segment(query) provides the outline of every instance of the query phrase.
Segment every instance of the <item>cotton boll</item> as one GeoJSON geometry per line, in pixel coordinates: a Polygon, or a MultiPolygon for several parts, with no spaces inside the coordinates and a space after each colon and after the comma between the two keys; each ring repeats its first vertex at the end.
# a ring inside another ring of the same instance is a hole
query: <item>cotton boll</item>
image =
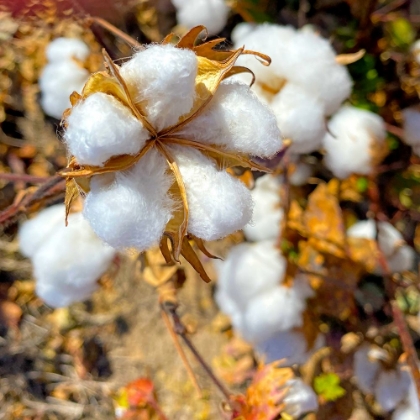
{"type": "Polygon", "coordinates": [[[355,379],[359,388],[365,393],[369,394],[374,392],[374,385],[380,371],[381,366],[377,358],[372,357],[372,349],[368,344],[364,344],[355,352],[354,357],[354,373],[355,379]]]}
{"type": "Polygon", "coordinates": [[[308,180],[313,174],[313,167],[310,165],[304,162],[298,162],[295,167],[295,169],[293,173],[289,174],[288,178],[291,185],[296,186],[301,186],[305,185],[308,181],[308,180]]]}
{"type": "Polygon", "coordinates": [[[411,107],[403,110],[402,112],[403,118],[404,140],[409,145],[413,146],[416,150],[414,150],[417,155],[416,149],[420,147],[420,110],[416,107],[411,107]]]}
{"type": "Polygon", "coordinates": [[[238,24],[237,24],[233,30],[231,34],[231,39],[233,43],[237,44],[241,43],[242,38],[243,39],[254,31],[257,27],[256,25],[246,22],[242,22],[238,24]]]}
{"type": "MultiPolygon", "coordinates": [[[[34,276],[36,280],[36,293],[51,306],[56,307],[66,306],[73,302],[83,300],[89,297],[97,287],[97,280],[107,269],[115,254],[115,250],[105,244],[95,235],[87,222],[80,213],[69,215],[67,228],[64,224],[57,225],[52,233],[33,256],[34,276]]],[[[62,211],[64,212],[64,206],[60,206],[62,211]]]]}
{"type": "Polygon", "coordinates": [[[19,247],[22,254],[26,257],[32,258],[44,242],[53,234],[58,225],[64,225],[65,215],[65,209],[63,205],[55,205],[41,211],[37,216],[23,223],[19,229],[19,247]]]}
{"type": "Polygon", "coordinates": [[[199,25],[204,25],[207,29],[208,33],[210,36],[218,34],[226,25],[229,12],[229,8],[224,0],[191,0],[187,1],[172,1],[177,8],[177,20],[179,24],[188,28],[189,29],[199,25]]]}
{"type": "Polygon", "coordinates": [[[367,175],[373,171],[372,158],[372,147],[376,144],[384,143],[386,132],[383,119],[372,112],[348,106],[344,106],[333,116],[328,125],[329,131],[324,138],[324,146],[326,154],[325,159],[325,164],[333,173],[337,177],[343,179],[354,173],[367,175]]]}
{"type": "Polygon", "coordinates": [[[243,244],[235,246],[222,264],[226,267],[220,274],[224,277],[221,281],[227,294],[235,301],[240,310],[245,310],[248,304],[258,296],[266,292],[274,290],[284,279],[286,267],[286,260],[275,246],[275,241],[264,241],[253,244],[243,244]]]}
{"type": "Polygon", "coordinates": [[[244,316],[244,330],[242,334],[245,339],[251,342],[258,342],[266,340],[279,331],[283,331],[291,329],[295,327],[299,327],[303,324],[302,313],[306,307],[306,298],[313,296],[313,291],[304,279],[296,278],[292,287],[288,287],[280,286],[272,290],[262,293],[257,296],[249,303],[244,316]]]}
{"type": "Polygon", "coordinates": [[[68,61],[74,58],[82,61],[86,60],[90,53],[89,48],[84,42],[78,39],[72,38],[67,38],[61,37],[55,39],[49,43],[46,49],[46,55],[48,62],[59,62],[68,61]]]}
{"type": "Polygon", "coordinates": [[[228,295],[224,290],[218,289],[215,294],[215,300],[221,311],[230,317],[232,325],[235,331],[242,331],[243,327],[243,317],[242,313],[234,300],[230,297],[228,295]]]}
{"type": "Polygon", "coordinates": [[[420,64],[420,39],[418,40],[416,40],[412,45],[410,49],[416,62],[419,64],[420,64]]]}
{"type": "Polygon", "coordinates": [[[378,225],[379,229],[378,236],[378,240],[380,247],[385,255],[387,257],[392,255],[395,251],[398,246],[405,243],[401,234],[398,230],[389,223],[385,222],[379,222],[378,225]]]}
{"type": "Polygon", "coordinates": [[[347,234],[349,237],[362,238],[371,239],[375,239],[376,235],[376,225],[374,220],[369,219],[362,221],[358,221],[347,230],[347,234]]]}
{"type": "Polygon", "coordinates": [[[42,95],[41,98],[41,106],[46,114],[58,119],[61,119],[63,111],[71,106],[69,96],[75,91],[80,92],[89,76],[89,72],[85,69],[80,67],[73,61],[64,61],[51,63],[46,65],[40,77],[39,82],[42,95]]]}
{"type": "Polygon", "coordinates": [[[405,398],[410,386],[410,376],[407,371],[401,369],[397,370],[389,370],[387,371],[383,370],[380,372],[375,385],[375,398],[384,411],[387,412],[393,410],[405,398]]]}
{"type": "Polygon", "coordinates": [[[170,149],[177,163],[186,188],[189,211],[188,231],[194,235],[205,240],[215,240],[241,229],[248,223],[252,215],[252,199],[249,191],[243,183],[226,172],[217,169],[215,163],[201,153],[191,148],[176,146],[171,146],[170,149]]]}
{"type": "Polygon", "coordinates": [[[410,384],[409,391],[408,395],[400,406],[393,412],[392,416],[392,420],[418,420],[420,417],[420,410],[419,399],[417,393],[416,387],[412,377],[410,379],[410,384]]]}
{"type": "Polygon", "coordinates": [[[166,172],[167,165],[163,157],[156,150],[151,150],[132,168],[123,172],[117,172],[114,181],[105,175],[93,177],[90,185],[91,189],[85,201],[84,214],[98,236],[113,247],[118,249],[130,247],[134,247],[141,251],[145,250],[159,242],[167,223],[171,220],[174,204],[168,192],[173,180],[166,172]]]}
{"type": "Polygon", "coordinates": [[[279,234],[281,221],[283,218],[283,209],[281,208],[280,193],[280,188],[281,184],[278,178],[270,175],[264,175],[256,180],[255,187],[251,192],[252,199],[254,203],[254,208],[252,221],[243,228],[244,233],[248,241],[259,241],[278,238],[279,234]]]}
{"type": "Polygon", "coordinates": [[[414,265],[415,253],[414,249],[413,249],[407,245],[404,245],[399,248],[392,256],[388,257],[388,264],[389,270],[393,273],[401,272],[412,269],[413,265],[414,265]]]}
{"type": "Polygon", "coordinates": [[[195,79],[198,67],[196,54],[189,50],[176,48],[171,45],[152,45],[146,49],[137,52],[132,59],[123,64],[120,70],[122,76],[127,84],[136,104],[142,107],[149,121],[157,131],[161,130],[177,123],[179,117],[190,111],[193,105],[195,93],[195,79]]]}
{"type": "Polygon", "coordinates": [[[310,412],[318,410],[318,403],[317,396],[313,389],[308,385],[303,382],[300,378],[296,378],[288,381],[286,386],[290,387],[288,390],[287,394],[283,401],[285,405],[284,411],[291,416],[295,418],[298,418],[304,414],[310,412]]]}
{"type": "Polygon", "coordinates": [[[135,154],[141,150],[150,135],[139,120],[133,115],[129,109],[112,96],[102,93],[94,93],[75,106],[67,120],[68,126],[64,138],[71,154],[75,156],[79,164],[102,166],[111,156],[126,154],[135,154]]]}
{"type": "Polygon", "coordinates": [[[246,84],[228,80],[221,83],[213,99],[203,112],[180,131],[179,135],[204,143],[224,146],[226,150],[248,154],[261,157],[271,157],[281,148],[282,142],[280,132],[277,126],[275,117],[269,108],[262,104],[246,84]]]}
{"type": "Polygon", "coordinates": [[[274,97],[271,107],[277,119],[277,122],[283,136],[292,140],[290,151],[293,153],[309,153],[319,149],[326,131],[326,125],[322,103],[316,97],[309,94],[301,87],[292,83],[287,83],[285,87],[274,97]]]}

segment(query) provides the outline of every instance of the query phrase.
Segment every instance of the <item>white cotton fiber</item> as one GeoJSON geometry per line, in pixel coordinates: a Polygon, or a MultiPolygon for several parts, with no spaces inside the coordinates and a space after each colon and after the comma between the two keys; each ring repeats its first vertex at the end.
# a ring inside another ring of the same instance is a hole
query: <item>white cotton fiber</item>
{"type": "Polygon", "coordinates": [[[379,374],[375,386],[375,391],[374,393],[376,400],[385,412],[395,409],[400,402],[406,397],[410,386],[410,376],[407,371],[400,369],[394,370],[382,370],[379,374]]]}
{"type": "Polygon", "coordinates": [[[240,43],[245,37],[253,32],[258,26],[254,24],[247,22],[242,22],[238,24],[237,24],[233,30],[231,34],[231,40],[236,44],[240,43]]]}
{"type": "Polygon", "coordinates": [[[243,315],[239,308],[234,301],[225,291],[221,289],[217,289],[215,296],[215,300],[218,306],[222,312],[230,317],[232,325],[236,333],[237,332],[242,331],[243,327],[243,315]]]}
{"type": "Polygon", "coordinates": [[[363,392],[369,394],[374,392],[374,386],[381,368],[381,366],[377,358],[373,357],[371,346],[367,344],[364,344],[355,352],[354,357],[354,364],[353,366],[355,379],[358,386],[363,392]]]}
{"type": "Polygon", "coordinates": [[[78,39],[72,38],[67,38],[61,37],[55,39],[49,43],[46,49],[46,56],[49,63],[68,61],[74,58],[78,60],[83,61],[88,57],[90,52],[88,46],[82,41],[78,39]]]}
{"type": "Polygon", "coordinates": [[[379,145],[385,142],[386,132],[384,122],[380,116],[369,111],[364,110],[349,106],[344,106],[333,116],[328,125],[329,133],[326,134],[323,142],[326,154],[325,159],[325,164],[333,173],[337,177],[343,179],[354,173],[359,174],[367,175],[373,172],[372,155],[373,152],[372,147],[375,143],[379,145]]]}
{"type": "Polygon", "coordinates": [[[46,114],[58,119],[61,119],[63,111],[71,106],[69,98],[73,91],[80,92],[89,76],[89,72],[70,59],[69,61],[54,62],[46,65],[40,77],[39,82],[41,93],[41,106],[46,114]]]}
{"type": "Polygon", "coordinates": [[[314,170],[313,166],[304,162],[298,162],[295,164],[295,168],[294,172],[288,175],[288,179],[291,185],[296,186],[301,186],[305,185],[308,181],[308,180],[313,174],[314,170]]]}
{"type": "Polygon", "coordinates": [[[242,334],[245,339],[251,342],[257,342],[266,340],[278,332],[288,330],[292,328],[302,326],[303,321],[302,314],[306,307],[306,299],[313,295],[313,291],[304,279],[296,278],[291,287],[280,286],[257,296],[248,304],[244,317],[244,330],[242,334]]]}
{"type": "Polygon", "coordinates": [[[283,218],[283,210],[281,207],[280,192],[281,184],[279,178],[271,175],[264,175],[256,180],[255,186],[251,193],[252,199],[254,203],[254,208],[252,221],[243,228],[244,233],[248,241],[259,241],[278,238],[279,237],[281,221],[283,218]]]}
{"type": "Polygon", "coordinates": [[[284,411],[288,414],[294,418],[299,418],[304,414],[310,412],[316,411],[318,408],[318,401],[317,396],[313,389],[308,385],[303,382],[301,378],[296,378],[288,381],[286,385],[289,387],[286,397],[284,398],[283,403],[286,405],[284,411]]]}
{"type": "Polygon", "coordinates": [[[420,146],[420,111],[418,107],[412,107],[402,110],[403,119],[404,139],[406,143],[412,146],[415,153],[419,154],[417,151],[420,146]]]}
{"type": "Polygon", "coordinates": [[[420,406],[416,388],[413,378],[412,378],[410,374],[410,385],[408,394],[403,401],[392,414],[392,420],[418,420],[420,417],[420,406]]]}
{"type": "Polygon", "coordinates": [[[219,282],[223,290],[233,299],[240,310],[245,310],[248,304],[252,301],[259,295],[273,290],[283,282],[286,268],[286,260],[275,246],[275,241],[263,241],[253,244],[240,244],[232,249],[225,260],[217,265],[224,267],[219,272],[219,282]]]}
{"type": "Polygon", "coordinates": [[[252,218],[252,201],[250,193],[246,186],[239,180],[230,175],[226,171],[217,169],[215,163],[198,151],[189,147],[171,146],[170,149],[179,167],[185,185],[189,208],[189,218],[188,231],[194,235],[205,240],[215,240],[241,229],[252,218]]]}
{"type": "Polygon", "coordinates": [[[293,153],[309,153],[319,149],[326,131],[326,124],[323,107],[322,103],[314,96],[310,94],[300,86],[292,83],[287,83],[285,87],[275,96],[271,104],[271,108],[276,116],[278,125],[284,138],[291,139],[292,143],[289,150],[293,153]]]}
{"type": "Polygon", "coordinates": [[[71,155],[75,156],[78,163],[82,164],[102,166],[111,156],[126,154],[134,154],[141,150],[150,135],[139,120],[132,114],[129,108],[125,106],[112,96],[102,93],[94,93],[75,106],[67,120],[68,125],[64,137],[71,155]]]}
{"type": "Polygon", "coordinates": [[[59,204],[47,208],[38,213],[36,217],[25,222],[19,227],[19,245],[21,253],[26,257],[32,258],[42,244],[44,242],[53,234],[58,225],[65,225],[65,209],[63,205],[59,204]]]}
{"type": "Polygon", "coordinates": [[[416,40],[412,45],[410,49],[417,64],[420,64],[420,39],[418,40],[416,40]]]}
{"type": "Polygon", "coordinates": [[[174,179],[166,173],[167,166],[164,158],[155,150],[151,150],[132,168],[123,172],[117,172],[114,179],[109,179],[108,175],[95,176],[91,179],[90,190],[85,201],[84,214],[98,236],[115,248],[135,247],[141,252],[158,243],[172,214],[174,203],[167,193],[174,179]]]}
{"type": "Polygon", "coordinates": [[[147,48],[138,52],[121,67],[121,74],[126,82],[135,102],[141,106],[149,120],[157,131],[164,129],[177,123],[179,117],[190,111],[193,105],[195,93],[195,80],[198,65],[196,55],[190,50],[176,48],[171,45],[152,45],[147,48]]]}
{"type": "Polygon", "coordinates": [[[358,221],[347,230],[347,234],[349,237],[362,238],[371,239],[375,239],[376,235],[376,228],[375,221],[371,219],[367,219],[369,220],[358,221]]]}
{"type": "Polygon", "coordinates": [[[248,154],[261,157],[271,157],[281,148],[282,142],[281,135],[277,125],[275,117],[270,109],[261,103],[257,97],[246,84],[229,80],[225,80],[220,85],[214,97],[204,111],[195,119],[181,130],[177,135],[205,143],[223,146],[226,150],[248,154]]]}
{"type": "Polygon", "coordinates": [[[210,36],[218,34],[226,25],[229,12],[229,8],[225,0],[171,0],[177,9],[177,18],[178,24],[184,26],[189,29],[199,25],[205,25],[210,36]]]}

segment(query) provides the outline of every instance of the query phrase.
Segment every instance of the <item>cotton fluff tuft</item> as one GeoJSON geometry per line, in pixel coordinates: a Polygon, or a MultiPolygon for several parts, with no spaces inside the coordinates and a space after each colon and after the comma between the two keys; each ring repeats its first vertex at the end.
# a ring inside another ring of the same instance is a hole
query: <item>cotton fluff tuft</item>
{"type": "Polygon", "coordinates": [[[49,63],[68,61],[74,58],[78,60],[83,61],[87,59],[90,53],[89,48],[83,41],[73,38],[69,38],[61,37],[55,39],[49,43],[46,49],[46,56],[49,63]]]}
{"type": "Polygon", "coordinates": [[[416,40],[412,45],[410,49],[417,64],[420,64],[420,39],[418,40],[416,40]]]}
{"type": "Polygon", "coordinates": [[[101,175],[93,177],[90,185],[91,189],[85,201],[84,214],[98,236],[113,247],[119,249],[133,246],[142,252],[152,246],[157,244],[162,236],[167,223],[171,219],[174,206],[174,202],[168,194],[169,189],[173,180],[166,172],[166,163],[163,157],[156,150],[152,150],[133,167],[127,171],[119,172],[114,175],[101,175]]]}
{"type": "Polygon", "coordinates": [[[195,93],[195,81],[198,65],[196,56],[193,51],[177,48],[171,45],[152,45],[147,48],[138,52],[120,68],[120,72],[128,87],[136,103],[141,105],[154,128],[158,131],[176,124],[179,118],[192,109],[195,93]]]}
{"type": "Polygon", "coordinates": [[[318,410],[318,403],[317,396],[313,389],[308,385],[303,382],[301,378],[296,378],[288,381],[286,384],[289,388],[286,396],[283,401],[285,405],[284,411],[288,414],[294,418],[300,418],[303,414],[314,411],[318,410]]]}
{"type": "Polygon", "coordinates": [[[375,386],[375,398],[384,411],[387,412],[395,409],[400,402],[405,398],[410,386],[410,376],[408,372],[401,369],[396,370],[382,370],[379,374],[375,386]]]}
{"type": "Polygon", "coordinates": [[[295,164],[295,168],[294,172],[288,175],[290,184],[294,186],[300,186],[305,185],[308,181],[308,180],[313,174],[313,170],[314,172],[313,166],[304,162],[298,162],[295,164]]]}
{"type": "Polygon", "coordinates": [[[276,116],[279,127],[283,136],[292,140],[290,151],[293,153],[309,153],[319,149],[326,131],[326,125],[323,107],[322,103],[314,96],[298,85],[289,82],[274,98],[271,104],[271,108],[276,116]]]}
{"type": "Polygon", "coordinates": [[[79,66],[75,61],[71,60],[63,61],[55,61],[46,65],[39,79],[39,84],[41,92],[41,104],[42,108],[46,114],[58,119],[61,119],[63,111],[71,106],[69,96],[75,91],[80,93],[90,73],[85,69],[79,66]]]}
{"type": "Polygon", "coordinates": [[[325,160],[325,164],[333,173],[338,178],[343,179],[354,173],[367,175],[373,172],[373,151],[375,146],[385,143],[386,132],[383,119],[379,116],[369,111],[364,110],[349,106],[344,106],[333,116],[328,125],[329,132],[324,138],[323,144],[326,152],[325,160]]]}
{"type": "Polygon", "coordinates": [[[380,370],[381,366],[377,358],[375,358],[371,348],[369,344],[365,344],[358,348],[354,355],[354,373],[355,379],[359,388],[365,393],[370,394],[374,392],[374,385],[380,370]]]}
{"type": "Polygon", "coordinates": [[[24,253],[33,246],[35,242],[27,243],[29,233],[43,232],[35,252],[30,252],[36,281],[36,293],[49,305],[55,307],[66,306],[74,302],[84,300],[90,296],[98,287],[97,281],[107,269],[115,254],[115,250],[104,244],[93,232],[88,223],[80,213],[69,215],[67,228],[64,223],[65,205],[56,205],[42,212],[36,217],[28,222],[24,223],[20,231],[20,246],[24,253]]]}
{"type": "Polygon", "coordinates": [[[252,221],[243,228],[244,233],[247,239],[251,241],[259,241],[273,239],[279,236],[281,220],[283,219],[283,209],[281,208],[280,191],[281,184],[278,177],[268,175],[264,175],[256,180],[255,187],[251,192],[252,199],[254,203],[254,208],[252,221]]]}
{"type": "Polygon", "coordinates": [[[168,147],[173,152],[185,185],[189,209],[188,231],[194,235],[205,240],[216,240],[242,228],[252,218],[252,200],[250,192],[242,182],[223,170],[217,170],[215,163],[201,153],[191,148],[176,146],[168,147]]]}
{"type": "Polygon", "coordinates": [[[189,29],[199,25],[204,25],[207,29],[208,33],[210,36],[218,34],[226,25],[229,12],[229,8],[224,0],[172,0],[172,2],[177,9],[177,20],[179,24],[188,28],[189,29]]]}
{"type": "Polygon", "coordinates": [[[413,147],[413,152],[420,156],[420,110],[416,107],[405,108],[402,112],[403,118],[404,139],[407,144],[413,147]]]}
{"type": "Polygon", "coordinates": [[[262,157],[271,157],[280,149],[282,142],[281,136],[274,116],[270,109],[262,103],[246,84],[228,80],[221,83],[214,97],[210,103],[200,115],[182,129],[179,134],[203,143],[221,145],[228,151],[239,152],[262,157]]]}
{"type": "Polygon", "coordinates": [[[75,106],[67,120],[68,128],[65,133],[64,138],[71,154],[75,156],[79,164],[102,166],[112,156],[124,154],[134,154],[141,150],[150,135],[139,120],[133,115],[129,109],[112,96],[102,93],[94,93],[75,106]]]}

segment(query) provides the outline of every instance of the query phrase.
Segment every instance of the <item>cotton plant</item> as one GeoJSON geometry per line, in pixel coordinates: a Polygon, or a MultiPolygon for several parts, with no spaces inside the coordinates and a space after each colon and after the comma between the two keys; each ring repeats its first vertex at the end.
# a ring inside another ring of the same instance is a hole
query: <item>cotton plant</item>
{"type": "Polygon", "coordinates": [[[209,35],[217,35],[226,25],[230,9],[225,0],[171,0],[177,11],[177,20],[178,24],[187,28],[190,29],[198,25],[203,25],[207,28],[209,35]]]}
{"type": "Polygon", "coordinates": [[[42,108],[46,114],[57,119],[61,119],[63,112],[70,107],[70,95],[75,91],[80,92],[89,76],[89,71],[81,65],[88,57],[90,53],[89,47],[82,41],[78,39],[59,37],[50,42],[46,48],[46,57],[48,62],[40,75],[39,82],[41,97],[40,101],[42,108]]]}
{"type": "Polygon", "coordinates": [[[312,29],[308,27],[297,30],[290,26],[284,26],[272,24],[253,25],[246,23],[240,23],[234,30],[231,37],[236,47],[244,45],[248,48],[256,49],[270,56],[272,60],[271,67],[258,67],[246,57],[241,57],[238,62],[248,67],[254,72],[256,79],[253,88],[260,98],[271,106],[276,116],[279,127],[284,137],[292,140],[290,151],[297,154],[313,152],[321,148],[323,138],[326,133],[326,119],[337,111],[344,100],[348,98],[351,92],[352,82],[346,67],[338,63],[336,54],[328,40],[324,39],[312,29]]]}
{"type": "Polygon", "coordinates": [[[398,364],[394,367],[387,367],[387,355],[385,351],[376,346],[364,343],[356,351],[354,357],[354,375],[356,383],[363,393],[374,395],[375,399],[384,412],[390,412],[405,402],[412,381],[407,367],[398,364]]]}
{"type": "Polygon", "coordinates": [[[223,312],[231,317],[232,324],[236,332],[252,344],[266,362],[286,358],[285,364],[302,363],[309,354],[307,343],[303,334],[299,332],[299,328],[303,326],[303,313],[306,308],[306,301],[315,294],[308,282],[306,276],[298,275],[291,281],[286,281],[286,261],[277,248],[274,240],[267,240],[254,243],[243,243],[232,248],[225,260],[216,264],[218,275],[218,285],[215,297],[216,301],[223,312]]]}
{"type": "Polygon", "coordinates": [[[406,143],[412,147],[414,153],[418,156],[420,156],[420,109],[417,107],[410,107],[402,110],[404,135],[403,139],[406,143]]]}
{"type": "MultiPolygon", "coordinates": [[[[376,222],[370,218],[369,220],[358,221],[347,230],[347,237],[363,238],[373,240],[377,238],[378,246],[387,262],[388,268],[392,273],[405,271],[412,269],[414,262],[415,252],[413,248],[406,244],[400,232],[388,222],[376,222]]],[[[375,270],[377,274],[383,274],[383,269],[379,261],[375,270]]]]}
{"type": "Polygon", "coordinates": [[[43,210],[34,217],[21,225],[19,231],[19,244],[21,253],[32,261],[37,295],[52,307],[63,307],[75,302],[87,300],[98,287],[98,281],[109,267],[115,255],[116,251],[101,241],[95,234],[81,213],[71,213],[68,218],[69,224],[66,228],[64,221],[65,207],[62,203],[43,210]]]}
{"type": "Polygon", "coordinates": [[[328,123],[328,133],[324,136],[323,143],[325,154],[324,162],[326,167],[331,170],[334,176],[341,179],[348,178],[351,174],[368,175],[373,173],[376,165],[382,160],[386,151],[386,130],[384,120],[378,115],[369,111],[350,106],[345,105],[332,117],[328,123]]]}
{"type": "Polygon", "coordinates": [[[170,44],[171,35],[161,43],[143,47],[121,66],[117,66],[105,55],[108,71],[95,73],[89,78],[80,95],[72,94],[72,108],[65,112],[64,138],[71,156],[68,167],[60,173],[67,179],[66,201],[69,208],[73,199],[82,191],[86,196],[83,213],[97,235],[108,244],[119,249],[132,247],[141,252],[159,244],[165,258],[178,260],[181,253],[195,265],[197,259],[191,258],[192,249],[188,239],[216,240],[244,227],[251,219],[253,206],[251,194],[244,184],[224,170],[230,166],[235,165],[265,170],[250,157],[272,157],[281,148],[282,142],[275,118],[269,108],[262,104],[246,84],[230,80],[230,76],[245,69],[234,65],[241,54],[256,54],[268,60],[264,55],[239,48],[233,51],[212,50],[221,40],[195,46],[196,38],[204,28],[198,27],[191,30],[175,45],[170,44]]]}

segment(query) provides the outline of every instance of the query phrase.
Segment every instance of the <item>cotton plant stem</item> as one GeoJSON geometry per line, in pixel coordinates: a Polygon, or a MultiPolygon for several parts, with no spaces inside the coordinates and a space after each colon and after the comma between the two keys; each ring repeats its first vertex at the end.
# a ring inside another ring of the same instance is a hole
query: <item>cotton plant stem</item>
{"type": "Polygon", "coordinates": [[[168,316],[166,312],[162,308],[161,313],[164,322],[166,327],[172,339],[176,349],[179,354],[186,369],[188,375],[196,391],[199,398],[203,397],[201,389],[196,377],[188,360],[183,349],[182,348],[179,342],[177,334],[175,333],[168,316]]]}

